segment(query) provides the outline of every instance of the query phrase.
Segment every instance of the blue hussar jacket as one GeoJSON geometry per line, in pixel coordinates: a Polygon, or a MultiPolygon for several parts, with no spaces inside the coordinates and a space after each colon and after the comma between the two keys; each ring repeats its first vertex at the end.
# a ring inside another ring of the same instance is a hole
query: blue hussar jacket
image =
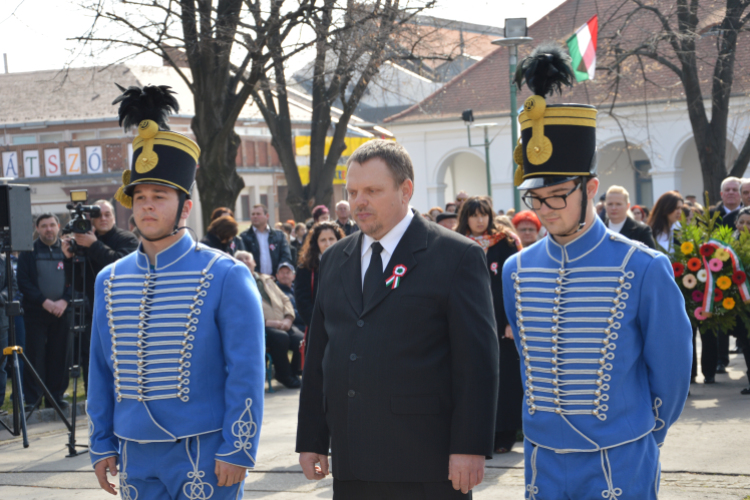
{"type": "Polygon", "coordinates": [[[223,442],[216,455],[217,460],[249,468],[254,467],[263,413],[265,358],[264,326],[260,295],[248,268],[225,254],[196,243],[187,233],[173,245],[158,254],[152,268],[142,248],[103,269],[97,276],[92,330],[87,408],[90,421],[90,450],[93,463],[118,454],[118,439],[142,442],[165,442],[217,431],[222,431],[223,442]]]}
{"type": "Polygon", "coordinates": [[[521,369],[525,392],[523,428],[526,438],[538,446],[564,452],[597,451],[634,441],[652,433],[658,445],[663,443],[668,429],[679,417],[688,395],[692,358],[692,332],[682,295],[674,280],[672,268],[666,256],[608,230],[598,217],[581,237],[563,246],[559,245],[549,236],[507,260],[503,269],[503,293],[505,308],[522,361],[521,369]]]}

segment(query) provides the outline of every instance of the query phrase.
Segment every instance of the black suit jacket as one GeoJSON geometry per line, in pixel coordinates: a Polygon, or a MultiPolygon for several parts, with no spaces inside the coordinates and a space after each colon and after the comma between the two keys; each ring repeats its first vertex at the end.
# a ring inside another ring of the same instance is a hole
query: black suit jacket
{"type": "MultiPolygon", "coordinates": [[[[288,262],[294,264],[291,253],[290,248],[285,235],[282,231],[271,229],[269,226],[269,235],[268,239],[270,252],[272,263],[272,275],[275,276],[279,265],[283,262],[288,262]]],[[[260,249],[259,242],[252,226],[240,234],[241,239],[245,249],[253,254],[258,270],[260,269],[260,249]]]]}
{"type": "Polygon", "coordinates": [[[729,226],[734,230],[736,230],[736,221],[739,211],[743,207],[741,206],[726,215],[723,202],[719,202],[714,206],[710,208],[709,212],[709,216],[712,217],[714,213],[718,211],[719,215],[717,220],[717,224],[729,226]]]}
{"type": "Polygon", "coordinates": [[[492,455],[498,381],[498,343],[488,270],[483,250],[468,239],[415,215],[388,263],[382,287],[366,304],[362,304],[361,257],[362,233],[347,236],[324,253],[320,267],[321,279],[311,327],[301,392],[296,451],[326,454],[331,446],[333,475],[339,480],[356,480],[387,482],[435,482],[448,480],[449,454],[492,455]],[[384,285],[396,265],[402,264],[407,270],[396,290],[384,285]]]}
{"type": "Polygon", "coordinates": [[[625,222],[619,233],[632,240],[641,242],[654,250],[656,247],[651,228],[645,224],[637,221],[627,216],[625,222]]]}

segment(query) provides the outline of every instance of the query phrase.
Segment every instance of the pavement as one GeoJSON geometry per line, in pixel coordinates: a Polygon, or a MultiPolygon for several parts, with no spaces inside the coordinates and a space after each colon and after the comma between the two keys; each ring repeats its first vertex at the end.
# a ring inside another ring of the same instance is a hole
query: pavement
{"type": "MultiPolygon", "coordinates": [[[[739,391],[748,384],[744,376],[744,362],[741,356],[732,355],[728,375],[717,375],[716,385],[704,385],[701,378],[691,388],[691,395],[681,418],[671,429],[662,451],[661,500],[750,500],[750,396],[742,396],[739,391]]],[[[100,500],[112,497],[100,489],[92,471],[88,454],[66,459],[67,431],[61,422],[52,421],[29,426],[30,447],[24,450],[20,439],[0,431],[0,500],[100,500]]],[[[298,390],[288,390],[275,384],[278,392],[266,394],[265,411],[256,469],[248,474],[244,489],[244,499],[285,500],[332,499],[332,482],[330,478],[317,482],[307,481],[301,472],[294,449],[296,426],[298,390]]],[[[474,499],[524,499],[523,452],[520,442],[509,454],[496,456],[488,462],[484,482],[475,489],[474,499]]],[[[85,444],[87,439],[86,419],[82,418],[77,429],[78,442],[85,444]]]]}

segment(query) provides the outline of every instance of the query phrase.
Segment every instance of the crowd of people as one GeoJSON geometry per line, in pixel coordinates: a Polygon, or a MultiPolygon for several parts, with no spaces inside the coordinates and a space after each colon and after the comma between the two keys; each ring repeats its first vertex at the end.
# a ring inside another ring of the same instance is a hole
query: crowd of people
{"type": "MultiPolygon", "coordinates": [[[[94,284],[96,276],[104,267],[135,251],[138,244],[137,236],[116,226],[114,207],[110,201],[98,200],[92,204],[99,207],[100,215],[91,219],[91,230],[85,233],[71,232],[64,234],[58,216],[52,213],[42,213],[35,218],[36,238],[33,243],[33,250],[14,254],[13,258],[15,299],[21,302],[23,315],[15,317],[16,344],[23,348],[31,366],[22,366],[21,384],[26,412],[42,405],[44,393],[29,370],[33,367],[59,407],[65,409],[70,405],[63,395],[69,386],[70,368],[73,364],[80,366],[84,387],[88,387],[89,352],[94,298],[94,284]],[[77,336],[73,333],[73,307],[69,304],[74,294],[87,298],[83,315],[87,328],[77,336]],[[76,253],[83,258],[82,264],[74,268],[72,259],[76,253]]],[[[10,375],[11,367],[6,358],[0,362],[0,405],[5,401],[6,380],[10,375]]],[[[8,344],[8,320],[4,313],[0,313],[3,322],[0,337],[0,347],[8,344]]],[[[7,286],[3,282],[3,294],[7,295],[7,286]]],[[[47,408],[52,406],[52,401],[45,401],[47,408]]]]}

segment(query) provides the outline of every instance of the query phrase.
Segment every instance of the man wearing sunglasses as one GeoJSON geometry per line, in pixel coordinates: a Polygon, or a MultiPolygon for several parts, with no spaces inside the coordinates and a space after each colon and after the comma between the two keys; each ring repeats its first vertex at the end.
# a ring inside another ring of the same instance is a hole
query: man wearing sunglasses
{"type": "MultiPolygon", "coordinates": [[[[522,138],[515,155],[520,167],[515,176],[525,204],[536,213],[549,236],[506,261],[503,271],[505,309],[523,362],[525,458],[527,499],[570,500],[587,498],[630,499],[656,499],[659,482],[659,449],[671,424],[678,419],[687,397],[691,364],[691,329],[682,295],[676,285],[667,257],[606,228],[593,207],[600,181],[596,177],[596,108],[574,104],[548,105],[543,97],[554,86],[554,74],[572,77],[567,54],[550,46],[540,47],[520,65],[523,76],[535,94],[527,100],[520,118],[522,138]]],[[[568,84],[568,77],[558,82],[568,84]]]]}

